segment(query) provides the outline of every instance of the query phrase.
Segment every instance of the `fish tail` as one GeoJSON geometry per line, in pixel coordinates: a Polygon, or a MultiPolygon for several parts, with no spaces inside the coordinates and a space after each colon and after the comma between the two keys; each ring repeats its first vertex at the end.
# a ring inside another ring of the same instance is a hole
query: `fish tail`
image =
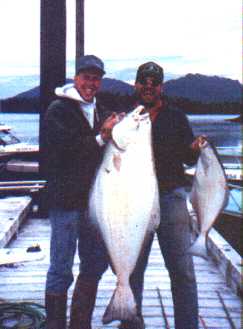
{"type": "Polygon", "coordinates": [[[102,320],[103,324],[107,324],[113,321],[114,320],[132,320],[136,319],[137,313],[137,309],[136,304],[133,293],[129,285],[125,286],[118,285],[114,292],[109,304],[107,307],[102,320]]]}
{"type": "Polygon", "coordinates": [[[191,246],[188,251],[192,255],[201,257],[207,260],[208,260],[207,242],[207,237],[206,235],[201,233],[197,238],[193,244],[191,246]]]}

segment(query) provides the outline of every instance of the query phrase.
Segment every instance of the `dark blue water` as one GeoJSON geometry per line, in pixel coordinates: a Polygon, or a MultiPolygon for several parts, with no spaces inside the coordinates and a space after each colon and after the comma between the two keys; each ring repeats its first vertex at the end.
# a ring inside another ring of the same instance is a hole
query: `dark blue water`
{"type": "Polygon", "coordinates": [[[37,114],[27,114],[23,113],[19,114],[0,113],[0,123],[3,123],[8,125],[12,128],[11,132],[22,141],[25,142],[33,143],[34,144],[38,143],[39,139],[39,115],[37,114]]]}
{"type": "Polygon", "coordinates": [[[235,116],[225,115],[193,115],[189,117],[195,136],[204,134],[209,137],[212,142],[217,146],[233,146],[242,147],[242,127],[240,123],[229,121],[235,116]]]}
{"type": "MultiPolygon", "coordinates": [[[[217,146],[240,146],[242,142],[242,126],[238,123],[233,122],[226,120],[235,117],[231,115],[190,115],[188,116],[195,135],[199,135],[204,134],[208,136],[213,143],[217,146]]],[[[2,113],[0,116],[0,122],[10,125],[12,128],[13,133],[23,141],[34,143],[38,143],[39,133],[39,114],[14,114],[2,113]]]]}

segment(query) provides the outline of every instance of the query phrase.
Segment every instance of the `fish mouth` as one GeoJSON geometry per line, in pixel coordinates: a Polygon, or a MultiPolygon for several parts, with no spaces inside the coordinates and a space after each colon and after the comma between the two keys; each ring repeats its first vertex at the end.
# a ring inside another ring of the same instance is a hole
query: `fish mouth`
{"type": "Polygon", "coordinates": [[[145,113],[140,115],[140,121],[141,121],[145,120],[149,118],[149,113],[147,112],[145,113]]]}
{"type": "Polygon", "coordinates": [[[204,140],[200,142],[199,143],[199,147],[201,148],[205,148],[209,143],[207,139],[204,140]]]}
{"type": "Polygon", "coordinates": [[[135,110],[134,113],[134,117],[140,121],[147,119],[149,117],[149,113],[145,111],[145,107],[143,105],[139,105],[135,110]]]}

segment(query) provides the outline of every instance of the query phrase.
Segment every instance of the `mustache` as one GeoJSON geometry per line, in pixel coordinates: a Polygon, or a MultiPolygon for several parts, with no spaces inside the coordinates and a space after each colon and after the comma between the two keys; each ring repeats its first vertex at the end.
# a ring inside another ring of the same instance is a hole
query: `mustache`
{"type": "Polygon", "coordinates": [[[155,93],[155,88],[153,87],[144,87],[140,90],[143,92],[148,92],[155,93]]]}

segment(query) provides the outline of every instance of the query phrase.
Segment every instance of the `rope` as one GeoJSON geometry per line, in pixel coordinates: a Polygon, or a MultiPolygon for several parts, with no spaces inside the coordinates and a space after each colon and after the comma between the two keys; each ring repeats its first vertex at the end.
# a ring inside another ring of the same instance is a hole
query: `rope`
{"type": "Polygon", "coordinates": [[[45,329],[45,321],[46,317],[45,313],[45,309],[42,305],[34,303],[26,302],[19,303],[4,303],[0,304],[0,329],[45,329]]]}

